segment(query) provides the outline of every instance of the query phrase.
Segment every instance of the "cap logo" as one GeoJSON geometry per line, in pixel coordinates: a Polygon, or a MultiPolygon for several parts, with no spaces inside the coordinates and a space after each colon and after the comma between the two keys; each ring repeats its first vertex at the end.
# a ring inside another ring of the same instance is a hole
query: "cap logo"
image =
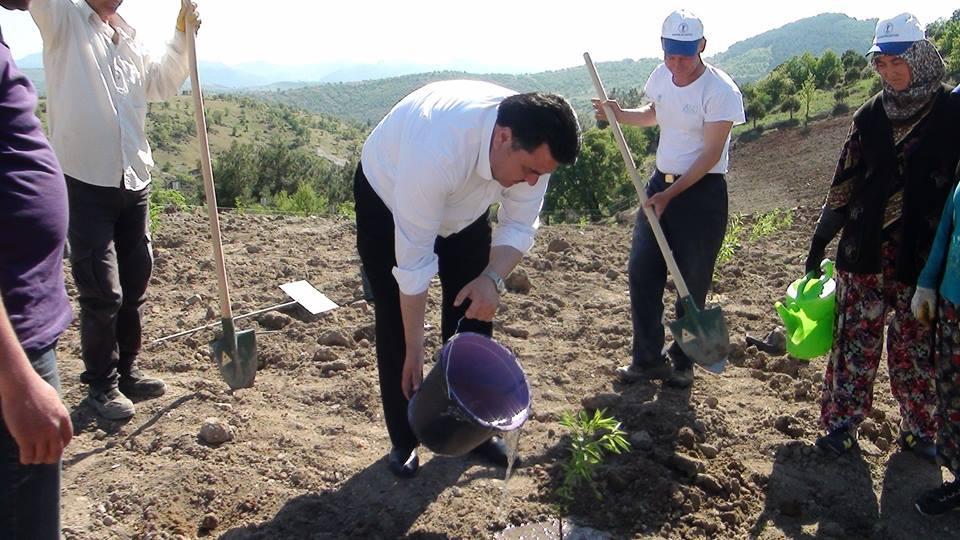
{"type": "Polygon", "coordinates": [[[687,23],[681,23],[678,27],[678,33],[683,34],[687,34],[689,29],[687,23]]]}
{"type": "Polygon", "coordinates": [[[885,28],[885,33],[889,34],[893,32],[894,28],[894,24],[892,23],[888,23],[885,28]]]}

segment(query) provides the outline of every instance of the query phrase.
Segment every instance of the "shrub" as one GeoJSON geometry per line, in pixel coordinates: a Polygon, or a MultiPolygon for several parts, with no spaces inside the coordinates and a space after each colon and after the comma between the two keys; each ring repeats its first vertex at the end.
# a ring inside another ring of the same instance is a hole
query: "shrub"
{"type": "Polygon", "coordinates": [[[151,233],[155,233],[159,228],[159,220],[161,211],[167,207],[171,206],[179,210],[185,210],[188,206],[185,198],[179,191],[163,188],[151,189],[149,204],[149,211],[150,229],[151,233]]]}

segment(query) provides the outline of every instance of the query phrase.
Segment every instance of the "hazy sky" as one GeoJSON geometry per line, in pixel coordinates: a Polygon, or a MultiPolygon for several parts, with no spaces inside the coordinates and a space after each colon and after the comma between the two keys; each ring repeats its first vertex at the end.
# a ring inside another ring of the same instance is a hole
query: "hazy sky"
{"type": "MultiPolygon", "coordinates": [[[[580,65],[585,50],[597,61],[659,56],[659,33],[662,20],[672,10],[682,6],[697,13],[705,23],[709,54],[723,51],[733,43],[807,16],[828,12],[841,12],[861,19],[892,16],[908,8],[925,24],[950,14],[959,6],[957,0],[922,0],[913,2],[881,0],[821,0],[744,2],[711,0],[688,0],[682,4],[618,0],[568,2],[560,0],[488,0],[473,4],[455,0],[346,0],[197,0],[204,22],[197,45],[200,59],[231,64],[259,61],[281,64],[301,64],[343,61],[354,63],[407,62],[437,65],[479,65],[525,71],[536,71],[580,65]]],[[[158,51],[172,33],[180,0],[126,0],[119,12],[139,31],[138,36],[150,51],[158,51]]],[[[28,14],[0,10],[0,28],[16,59],[41,50],[41,40],[28,14]]]]}

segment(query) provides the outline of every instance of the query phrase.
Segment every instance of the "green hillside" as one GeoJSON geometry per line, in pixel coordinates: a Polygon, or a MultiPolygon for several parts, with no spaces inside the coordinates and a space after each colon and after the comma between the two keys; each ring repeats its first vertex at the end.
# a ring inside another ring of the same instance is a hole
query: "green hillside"
{"type": "MultiPolygon", "coordinates": [[[[370,125],[377,122],[397,101],[417,88],[431,82],[453,79],[468,79],[489,81],[521,92],[534,91],[548,91],[558,93],[568,98],[578,111],[587,110],[593,91],[586,70],[580,66],[559,70],[520,75],[498,74],[472,74],[464,72],[442,71],[351,83],[337,83],[307,86],[293,89],[256,93],[252,96],[269,102],[285,104],[370,125]]],[[[599,63],[598,68],[607,86],[611,88],[635,86],[646,78],[660,60],[642,59],[638,61],[629,60],[599,63]]]]}
{"type": "Polygon", "coordinates": [[[861,21],[842,14],[822,14],[794,22],[737,43],[724,52],[711,57],[709,61],[725,70],[741,83],[760,79],[778,65],[790,58],[808,52],[817,57],[829,48],[839,54],[849,49],[864,53],[871,44],[877,20],[873,19],[861,21]]]}
{"type": "MultiPolygon", "coordinates": [[[[577,64],[566,69],[519,75],[495,74],[473,74],[449,71],[426,73],[352,83],[333,83],[253,93],[257,98],[276,103],[282,103],[370,125],[376,122],[401,98],[423,84],[439,80],[461,78],[490,81],[518,91],[548,91],[558,93],[568,98],[589,124],[589,101],[595,94],[584,66],[575,59],[570,59],[577,64]]],[[[741,84],[758,80],[790,57],[807,52],[817,56],[829,48],[840,54],[848,49],[865,52],[871,41],[876,20],[859,21],[841,14],[824,14],[794,22],[737,43],[725,52],[706,59],[727,71],[741,84]]],[[[613,62],[598,62],[597,67],[608,89],[628,89],[642,87],[649,74],[662,60],[653,57],[636,60],[627,59],[613,62]]]]}
{"type": "MultiPolygon", "coordinates": [[[[349,198],[349,186],[366,129],[332,117],[304,111],[285,105],[267,103],[244,96],[211,95],[205,97],[208,136],[216,181],[219,206],[278,206],[276,199],[282,192],[293,196],[303,186],[318,197],[315,211],[332,210],[349,198]]],[[[174,189],[182,193],[187,203],[200,204],[203,200],[199,145],[196,136],[192,96],[180,95],[166,102],[150,104],[146,125],[147,136],[152,148],[155,165],[153,172],[155,189],[174,189]]],[[[41,98],[37,113],[46,124],[46,100],[41,98]]]]}

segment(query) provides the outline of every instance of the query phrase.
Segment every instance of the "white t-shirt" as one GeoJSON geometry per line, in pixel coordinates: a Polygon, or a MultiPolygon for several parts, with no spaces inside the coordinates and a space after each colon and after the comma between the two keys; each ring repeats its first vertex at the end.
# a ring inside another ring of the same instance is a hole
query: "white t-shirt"
{"type": "Polygon", "coordinates": [[[533,187],[523,182],[506,189],[493,178],[489,156],[491,141],[500,102],[516,92],[490,83],[460,80],[430,83],[402,99],[374,129],[364,144],[361,155],[362,168],[371,186],[393,214],[395,227],[395,247],[397,266],[392,271],[401,291],[411,296],[427,290],[431,278],[438,272],[438,259],[433,250],[437,236],[446,237],[462,230],[474,222],[495,202],[501,203],[492,239],[492,246],[507,245],[525,253],[532,247],[549,176],[544,174],[533,187]]]}
{"type": "MultiPolygon", "coordinates": [[[[695,82],[683,87],[674,85],[671,72],[661,63],[651,74],[644,88],[645,95],[654,103],[657,121],[661,131],[656,158],[657,168],[664,173],[684,174],[701,154],[704,148],[704,122],[730,121],[737,125],[745,122],[745,117],[741,92],[734,81],[724,72],[706,63],[706,70],[695,82]]],[[[730,139],[728,135],[720,160],[708,172],[725,174],[728,170],[728,154],[730,139]]]]}

